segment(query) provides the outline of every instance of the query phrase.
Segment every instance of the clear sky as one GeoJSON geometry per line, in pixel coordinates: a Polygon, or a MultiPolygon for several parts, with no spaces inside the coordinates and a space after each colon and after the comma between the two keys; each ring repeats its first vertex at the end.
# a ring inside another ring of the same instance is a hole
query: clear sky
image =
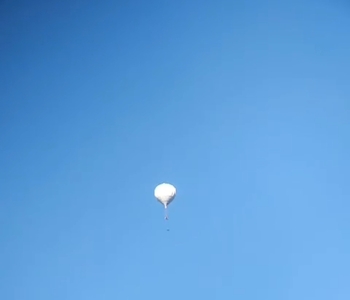
{"type": "Polygon", "coordinates": [[[158,299],[323,300],[350,300],[350,159],[350,4],[341,0],[229,1],[178,0],[174,1],[76,1],[10,1],[0,3],[0,299],[7,300],[123,300],[158,299]],[[162,207],[153,197],[155,185],[168,181],[177,187],[177,197],[170,207],[168,224],[164,221],[162,207]]]}

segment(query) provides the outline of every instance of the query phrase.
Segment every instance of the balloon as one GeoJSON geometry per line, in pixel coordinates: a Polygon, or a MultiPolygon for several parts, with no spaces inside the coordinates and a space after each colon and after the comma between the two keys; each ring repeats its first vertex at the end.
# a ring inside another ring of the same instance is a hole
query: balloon
{"type": "Polygon", "coordinates": [[[173,185],[166,183],[162,183],[155,188],[154,193],[155,197],[159,202],[163,204],[165,208],[172,202],[176,195],[176,189],[173,185]]]}

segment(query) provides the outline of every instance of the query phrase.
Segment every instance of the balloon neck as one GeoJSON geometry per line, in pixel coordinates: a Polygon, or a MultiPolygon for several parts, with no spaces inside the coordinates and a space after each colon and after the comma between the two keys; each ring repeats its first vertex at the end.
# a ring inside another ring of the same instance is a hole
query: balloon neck
{"type": "Polygon", "coordinates": [[[166,210],[167,208],[167,204],[165,202],[164,207],[166,210]]]}

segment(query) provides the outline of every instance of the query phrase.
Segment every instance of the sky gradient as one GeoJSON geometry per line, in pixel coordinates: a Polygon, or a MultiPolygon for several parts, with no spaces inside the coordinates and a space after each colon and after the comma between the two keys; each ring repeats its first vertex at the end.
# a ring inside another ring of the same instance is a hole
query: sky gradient
{"type": "Polygon", "coordinates": [[[9,300],[124,300],[234,299],[247,300],[350,300],[350,183],[350,5],[344,1],[317,0],[187,1],[35,1],[1,1],[0,9],[0,299],[9,300]],[[169,222],[164,222],[162,207],[152,196],[155,185],[170,181],[179,191],[169,208],[169,222]]]}

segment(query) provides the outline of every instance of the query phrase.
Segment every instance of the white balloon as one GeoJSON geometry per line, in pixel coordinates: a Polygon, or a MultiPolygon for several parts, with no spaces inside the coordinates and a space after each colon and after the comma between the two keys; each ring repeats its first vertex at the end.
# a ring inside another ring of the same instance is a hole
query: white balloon
{"type": "Polygon", "coordinates": [[[162,183],[155,188],[154,193],[156,199],[163,204],[165,208],[173,201],[176,195],[176,189],[173,185],[166,183],[162,183]]]}

